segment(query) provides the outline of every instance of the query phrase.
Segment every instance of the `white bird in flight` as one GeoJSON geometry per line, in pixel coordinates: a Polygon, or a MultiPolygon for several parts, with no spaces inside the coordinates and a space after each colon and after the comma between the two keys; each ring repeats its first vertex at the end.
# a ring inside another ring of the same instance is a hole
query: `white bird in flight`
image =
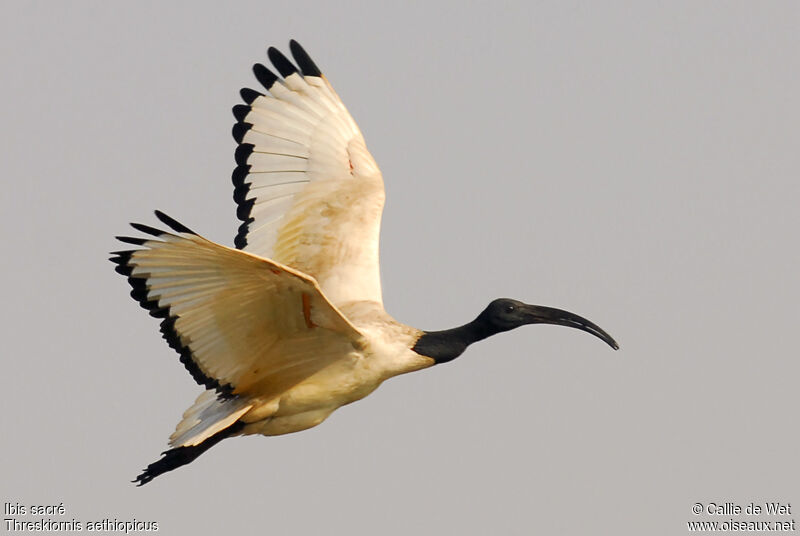
{"type": "Polygon", "coordinates": [[[381,171],[368,151],[361,132],[328,81],[302,47],[293,39],[289,46],[297,67],[274,47],[267,54],[282,80],[261,63],[254,66],[254,74],[270,95],[246,88],[240,91],[245,104],[234,106],[237,167],[232,174],[240,224],[234,249],[211,242],[158,210],[155,214],[170,232],[135,223],[131,226],[153,238],[116,237],[141,249],[115,252],[111,259],[133,288],[131,296],[161,322],[161,332],[197,383],[207,388],[186,412],[169,441],[171,448],[133,480],[141,486],[161,474],[188,463],[226,437],[251,434],[278,435],[304,430],[322,423],[335,409],[367,396],[388,378],[454,360],[472,343],[523,325],[542,323],[569,326],[591,333],[617,349],[614,339],[591,321],[566,311],[503,298],[492,301],[473,321],[446,331],[424,331],[401,324],[386,313],[382,303],[378,252],[380,220],[385,197],[381,171]]]}

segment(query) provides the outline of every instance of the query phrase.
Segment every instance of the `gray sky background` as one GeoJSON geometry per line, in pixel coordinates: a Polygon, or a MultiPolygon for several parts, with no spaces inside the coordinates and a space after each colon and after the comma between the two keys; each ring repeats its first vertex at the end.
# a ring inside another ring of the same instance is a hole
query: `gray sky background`
{"type": "Polygon", "coordinates": [[[68,519],[156,520],[166,534],[427,534],[684,534],[695,503],[800,502],[798,351],[800,188],[800,4],[791,2],[553,2],[408,4],[263,2],[204,8],[192,3],[6,2],[0,22],[0,171],[5,189],[2,199],[2,440],[1,501],[66,505],[68,519]],[[231,246],[238,223],[232,198],[232,107],[242,86],[258,87],[249,69],[271,44],[286,49],[292,36],[302,42],[354,114],[384,175],[388,195],[382,234],[382,274],[386,309],[400,321],[425,329],[442,329],[471,320],[493,297],[506,296],[575,311],[607,329],[622,345],[619,353],[579,331],[547,326],[525,328],[481,342],[452,364],[394,379],[315,429],[289,436],[227,440],[191,464],[138,489],[128,482],[166,447],[167,436],[199,391],[148,315],[128,297],[128,286],[106,259],[130,220],[153,224],[157,207],[211,239],[231,246]]]}

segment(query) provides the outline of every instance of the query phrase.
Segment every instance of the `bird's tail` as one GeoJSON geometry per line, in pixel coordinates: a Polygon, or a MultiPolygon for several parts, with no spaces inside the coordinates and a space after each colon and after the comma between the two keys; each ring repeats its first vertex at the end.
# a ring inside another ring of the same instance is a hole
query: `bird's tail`
{"type": "Polygon", "coordinates": [[[171,436],[169,443],[171,447],[192,446],[198,445],[217,433],[227,428],[237,421],[252,408],[252,404],[238,397],[228,398],[219,397],[213,390],[206,390],[196,399],[195,403],[184,412],[182,419],[171,436]]]}
{"type": "Polygon", "coordinates": [[[162,457],[149,465],[143,471],[133,482],[140,486],[144,485],[163,473],[170,471],[193,461],[203,453],[224,439],[238,434],[246,424],[242,421],[238,421],[230,426],[215,434],[209,437],[197,445],[189,446],[182,446],[170,449],[162,453],[162,457]]]}

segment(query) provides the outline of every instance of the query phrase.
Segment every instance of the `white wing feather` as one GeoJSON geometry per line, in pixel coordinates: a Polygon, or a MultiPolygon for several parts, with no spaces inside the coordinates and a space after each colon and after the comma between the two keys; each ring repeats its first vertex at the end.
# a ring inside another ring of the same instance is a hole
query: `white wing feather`
{"type": "Polygon", "coordinates": [[[313,278],[278,263],[210,242],[158,212],[157,215],[179,232],[172,234],[135,223],[137,229],[156,235],[158,239],[121,238],[121,240],[143,246],[142,249],[119,252],[113,260],[119,264],[118,271],[128,276],[133,289],[132,295],[155,316],[163,317],[162,332],[172,347],[179,351],[185,364],[198,382],[229,395],[250,394],[267,401],[333,363],[348,358],[362,337],[359,331],[327,300],[313,278]]]}
{"type": "Polygon", "coordinates": [[[254,67],[255,74],[272,96],[262,95],[252,90],[242,90],[248,105],[235,106],[234,113],[241,122],[233,129],[240,146],[236,153],[238,166],[233,175],[239,217],[244,221],[235,242],[238,248],[277,261],[314,277],[329,300],[335,305],[360,300],[382,302],[379,271],[378,246],[381,213],[384,201],[383,183],[379,168],[367,149],[361,132],[333,89],[300,47],[292,41],[292,52],[305,77],[276,49],[269,50],[270,59],[284,77],[282,81],[261,64],[254,67]]]}

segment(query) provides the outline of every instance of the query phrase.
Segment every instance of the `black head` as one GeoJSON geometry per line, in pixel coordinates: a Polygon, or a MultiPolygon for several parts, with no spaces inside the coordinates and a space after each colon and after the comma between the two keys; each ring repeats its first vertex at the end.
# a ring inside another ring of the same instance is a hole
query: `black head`
{"type": "Polygon", "coordinates": [[[563,310],[535,305],[531,305],[515,300],[507,298],[500,298],[492,301],[478,317],[475,322],[487,329],[489,335],[510,330],[527,324],[552,324],[576,328],[593,334],[611,346],[615,350],[619,348],[614,339],[598,326],[584,318],[563,310]]]}
{"type": "Polygon", "coordinates": [[[417,340],[412,350],[422,355],[433,358],[436,363],[444,363],[453,360],[464,352],[469,345],[495,334],[513,329],[520,326],[539,323],[560,325],[580,329],[596,336],[611,346],[615,350],[619,348],[613,338],[595,324],[584,318],[569,312],[553,308],[527,304],[513,299],[501,298],[492,301],[476,319],[460,327],[441,331],[425,331],[417,340]]]}

